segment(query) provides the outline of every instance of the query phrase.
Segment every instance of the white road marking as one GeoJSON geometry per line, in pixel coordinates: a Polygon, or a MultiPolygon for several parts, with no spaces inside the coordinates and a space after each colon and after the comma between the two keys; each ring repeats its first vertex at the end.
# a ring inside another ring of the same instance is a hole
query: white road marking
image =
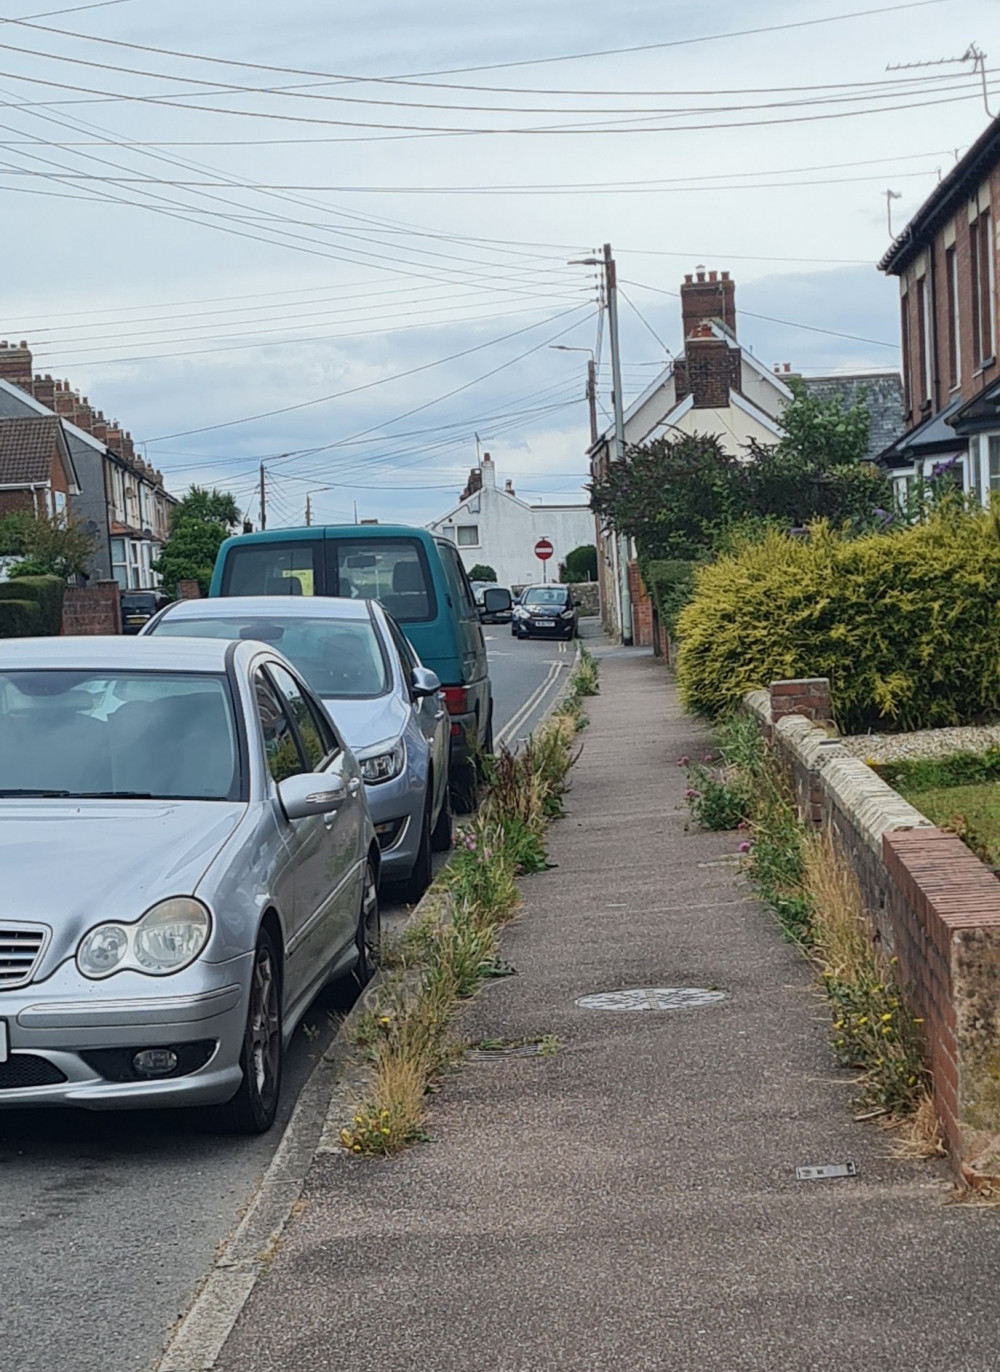
{"type": "Polygon", "coordinates": [[[504,744],[509,743],[515,732],[537,707],[548,691],[553,686],[565,664],[553,661],[547,676],[541,684],[497,735],[497,742],[504,744]]]}

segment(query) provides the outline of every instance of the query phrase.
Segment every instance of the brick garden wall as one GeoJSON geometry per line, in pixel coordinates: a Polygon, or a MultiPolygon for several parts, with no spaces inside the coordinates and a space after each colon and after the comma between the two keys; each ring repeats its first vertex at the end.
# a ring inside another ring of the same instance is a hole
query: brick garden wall
{"type": "Polygon", "coordinates": [[[66,590],[63,607],[62,630],[64,635],[100,635],[121,633],[121,616],[119,587],[115,581],[103,581],[85,588],[70,588],[66,590]]]}
{"type": "Polygon", "coordinates": [[[823,695],[818,682],[775,683],[771,692],[752,692],[745,702],[772,741],[791,778],[802,815],[816,827],[829,827],[856,873],[876,939],[887,956],[898,958],[898,975],[912,1013],[922,1020],[937,1106],[954,1166],[970,1181],[1000,1175],[1000,882],[956,836],[938,829],[859,760],[847,752],[824,725],[788,711],[787,702],[796,694],[806,707],[823,695]]]}

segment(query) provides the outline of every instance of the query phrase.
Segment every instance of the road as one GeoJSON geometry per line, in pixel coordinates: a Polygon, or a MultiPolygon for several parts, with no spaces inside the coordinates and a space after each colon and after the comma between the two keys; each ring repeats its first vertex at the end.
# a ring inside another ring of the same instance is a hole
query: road
{"type": "MultiPolygon", "coordinates": [[[[187,1307],[218,1246],[237,1221],[276,1148],[298,1093],[333,1034],[334,1016],[319,1003],[297,1032],[288,1054],[282,1119],[267,1137],[251,1140],[216,1137],[172,1112],[94,1114],[64,1110],[0,1112],[0,1366],[13,1372],[146,1372],[157,1360],[170,1328],[187,1307]]],[[[551,702],[572,665],[574,644],[513,640],[506,625],[486,628],[494,685],[496,738],[508,742],[524,736],[551,702]]],[[[389,922],[397,922],[402,911],[389,905],[385,912],[389,922]]]]}

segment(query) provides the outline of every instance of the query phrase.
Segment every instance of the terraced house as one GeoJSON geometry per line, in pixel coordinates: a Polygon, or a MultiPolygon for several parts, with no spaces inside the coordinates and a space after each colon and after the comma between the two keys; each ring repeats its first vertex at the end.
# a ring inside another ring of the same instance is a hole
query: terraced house
{"type": "Polygon", "coordinates": [[[67,382],[34,373],[32,355],[26,341],[14,346],[0,340],[0,441],[6,432],[6,460],[0,447],[0,507],[27,508],[58,516],[67,512],[95,538],[95,549],[88,571],[90,579],[117,581],[121,589],[147,589],[160,584],[152,565],[169,533],[169,512],[174,499],[164,488],[162,474],[137,455],[130,434],[97,410],[67,382]],[[33,466],[25,466],[26,434],[32,434],[33,466]],[[29,498],[23,478],[27,472],[35,482],[35,494],[29,498]],[[12,472],[25,490],[9,488],[12,472]],[[47,443],[44,459],[38,450],[47,443]]]}
{"type": "Polygon", "coordinates": [[[1000,212],[1000,118],[995,119],[940,183],[882,257],[878,268],[900,280],[901,332],[904,390],[904,432],[878,458],[891,473],[901,500],[919,479],[946,474],[963,490],[975,492],[985,504],[991,491],[1000,491],[1000,368],[998,364],[998,216],[1000,212]]]}

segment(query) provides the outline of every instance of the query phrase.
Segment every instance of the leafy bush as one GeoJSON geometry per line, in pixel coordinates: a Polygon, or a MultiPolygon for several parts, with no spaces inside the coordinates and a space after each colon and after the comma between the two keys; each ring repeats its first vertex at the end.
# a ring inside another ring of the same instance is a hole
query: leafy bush
{"type": "Polygon", "coordinates": [[[495,583],[497,580],[496,570],[487,564],[475,564],[468,573],[469,581],[482,581],[495,583]]]}
{"type": "Polygon", "coordinates": [[[56,575],[25,576],[0,584],[0,603],[7,601],[29,601],[38,607],[37,626],[30,632],[44,636],[57,636],[61,629],[63,600],[65,592],[65,582],[56,575]]]}
{"type": "Polygon", "coordinates": [[[598,580],[597,548],[594,544],[579,546],[568,553],[562,567],[559,579],[564,583],[579,583],[598,580]]]}
{"type": "Polygon", "coordinates": [[[0,603],[0,639],[34,636],[41,633],[41,619],[39,606],[36,602],[23,599],[2,599],[0,603]]]}
{"type": "Polygon", "coordinates": [[[694,578],[696,562],[677,559],[655,559],[641,564],[642,575],[663,625],[672,638],[675,634],[678,615],[694,594],[694,578]]]}
{"type": "Polygon", "coordinates": [[[1000,711],[1000,512],[942,509],[922,525],[846,540],[820,522],[801,538],[769,531],[758,541],[697,570],[695,596],[679,617],[680,650],[678,677],[685,705],[713,717],[737,705],[747,691],[783,678],[829,677],[837,721],[846,731],[885,726],[906,729],[962,724],[1000,711]]]}

